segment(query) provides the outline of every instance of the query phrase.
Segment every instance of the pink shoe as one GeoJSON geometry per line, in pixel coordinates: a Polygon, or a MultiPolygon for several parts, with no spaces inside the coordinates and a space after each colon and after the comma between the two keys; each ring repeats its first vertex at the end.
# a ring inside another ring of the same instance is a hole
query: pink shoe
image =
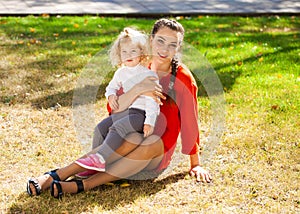
{"type": "Polygon", "coordinates": [[[81,172],[75,175],[77,177],[82,179],[87,178],[90,176],[94,175],[94,174],[98,173],[98,171],[92,170],[87,170],[83,172],[81,172]]]}
{"type": "Polygon", "coordinates": [[[91,154],[86,157],[87,158],[82,158],[75,161],[75,163],[82,167],[86,169],[98,171],[103,172],[105,171],[105,162],[102,157],[101,155],[95,154],[91,154]],[[102,161],[100,160],[101,158],[102,160],[102,161]]]}

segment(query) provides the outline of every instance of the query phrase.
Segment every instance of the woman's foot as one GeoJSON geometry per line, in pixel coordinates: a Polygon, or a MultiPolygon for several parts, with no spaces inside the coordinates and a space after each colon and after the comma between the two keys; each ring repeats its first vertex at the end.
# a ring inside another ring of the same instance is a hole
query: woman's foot
{"type": "Polygon", "coordinates": [[[39,178],[31,178],[28,180],[27,187],[27,191],[30,196],[36,196],[38,195],[45,190],[48,189],[53,181],[54,180],[60,180],[60,178],[58,174],[55,172],[58,170],[53,170],[49,172],[47,172],[43,175],[38,177],[39,178]]]}
{"type": "Polygon", "coordinates": [[[79,193],[83,191],[84,191],[83,181],[81,180],[75,180],[63,182],[60,182],[55,180],[51,183],[50,187],[51,195],[55,198],[60,199],[63,195],[65,193],[79,193]]]}

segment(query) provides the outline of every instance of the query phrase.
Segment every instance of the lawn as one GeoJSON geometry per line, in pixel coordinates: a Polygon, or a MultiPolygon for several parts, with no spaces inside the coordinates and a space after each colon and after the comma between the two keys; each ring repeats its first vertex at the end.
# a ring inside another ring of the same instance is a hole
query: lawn
{"type": "MultiPolygon", "coordinates": [[[[176,152],[176,158],[170,168],[154,182],[146,181],[122,181],[101,186],[91,191],[76,195],[66,195],[61,201],[51,198],[49,191],[38,197],[29,197],[25,191],[27,178],[66,165],[79,157],[83,152],[82,142],[90,142],[92,126],[106,115],[103,90],[112,73],[106,67],[105,76],[101,76],[95,102],[86,104],[94,111],[94,121],[75,123],[72,106],[74,91],[95,60],[105,55],[110,44],[125,26],[132,26],[149,33],[155,19],[114,18],[93,16],[53,16],[43,15],[36,17],[0,17],[0,141],[1,145],[0,158],[1,197],[0,208],[1,213],[185,213],[300,213],[300,46],[300,16],[271,16],[253,17],[223,16],[176,17],[186,29],[185,41],[188,47],[201,58],[205,57],[220,79],[226,102],[218,114],[225,115],[225,126],[217,146],[205,161],[204,166],[209,169],[214,178],[211,184],[198,183],[188,175],[188,157],[176,152]],[[78,127],[85,131],[78,133],[78,127]]],[[[213,131],[213,119],[216,113],[212,102],[215,96],[210,94],[200,76],[199,83],[199,114],[201,137],[204,148],[209,148],[212,142],[210,136],[213,131]]],[[[199,71],[193,68],[196,78],[199,71]]]]}

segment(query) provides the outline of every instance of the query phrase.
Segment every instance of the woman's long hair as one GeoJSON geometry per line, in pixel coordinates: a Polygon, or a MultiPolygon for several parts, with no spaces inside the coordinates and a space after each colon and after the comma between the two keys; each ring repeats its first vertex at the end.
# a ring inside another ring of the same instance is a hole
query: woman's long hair
{"type": "MultiPolygon", "coordinates": [[[[182,25],[178,22],[176,20],[172,20],[163,18],[158,20],[157,20],[153,26],[151,33],[151,36],[154,37],[155,35],[159,30],[160,29],[166,27],[176,32],[180,33],[179,43],[180,47],[179,46],[178,52],[180,52],[184,36],[184,29],[182,25]]],[[[171,61],[171,73],[169,85],[168,87],[167,98],[169,101],[171,97],[172,99],[172,100],[176,101],[176,94],[174,88],[174,86],[178,69],[179,63],[179,59],[178,54],[176,54],[171,61]]]]}

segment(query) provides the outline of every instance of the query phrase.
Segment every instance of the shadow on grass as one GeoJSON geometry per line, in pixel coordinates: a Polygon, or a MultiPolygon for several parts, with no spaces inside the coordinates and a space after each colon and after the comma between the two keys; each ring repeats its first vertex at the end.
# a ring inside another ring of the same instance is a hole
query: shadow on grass
{"type": "MultiPolygon", "coordinates": [[[[23,69],[27,74],[20,84],[26,86],[26,92],[37,91],[46,91],[47,94],[40,98],[30,100],[31,103],[39,108],[47,108],[55,106],[58,103],[63,106],[72,106],[73,91],[68,88],[66,92],[56,91],[56,81],[49,81],[53,76],[73,73],[77,74],[78,71],[83,68],[86,63],[86,59],[81,59],[80,55],[92,54],[110,45],[113,38],[120,30],[125,25],[122,19],[113,21],[117,26],[106,26],[112,21],[102,20],[89,20],[89,24],[85,27],[73,29],[73,17],[62,17],[67,21],[59,21],[51,15],[49,19],[40,19],[29,18],[36,28],[38,32],[33,33],[28,30],[32,26],[27,24],[27,22],[11,20],[5,21],[2,26],[6,35],[10,38],[10,42],[1,44],[8,55],[16,52],[20,52],[25,56],[34,56],[34,60],[30,60],[16,69],[23,69]],[[60,29],[61,31],[66,27],[70,28],[65,32],[60,32],[59,37],[52,36],[60,29]],[[43,43],[39,44],[34,43],[35,38],[43,43]],[[97,27],[100,22],[104,27],[97,27]],[[30,46],[25,46],[28,41],[30,46]],[[76,41],[76,45],[71,44],[76,41]],[[20,44],[21,39],[24,43],[20,44]]],[[[259,19],[227,18],[212,17],[209,19],[201,20],[204,24],[199,27],[199,21],[182,21],[185,25],[187,29],[191,29],[186,35],[186,40],[191,42],[191,45],[194,45],[205,50],[226,50],[233,45],[238,47],[249,42],[261,49],[264,57],[269,57],[268,62],[276,62],[276,56],[280,54],[289,54],[290,62],[295,64],[299,63],[299,58],[296,53],[293,55],[289,53],[300,48],[297,42],[299,35],[296,30],[300,27],[297,22],[285,30],[280,28],[277,17],[271,17],[259,19]],[[270,53],[264,53],[264,44],[271,50],[277,50],[270,53]],[[259,28],[271,31],[269,32],[260,32],[259,28]],[[270,28],[264,28],[264,26],[270,26],[270,28]],[[248,25],[253,27],[249,28],[248,25]]],[[[258,59],[249,53],[246,57],[242,58],[237,61],[229,63],[216,62],[214,67],[222,84],[227,91],[231,90],[237,79],[244,71],[237,66],[241,61],[245,65],[250,65],[258,59]],[[233,71],[231,67],[238,67],[233,71]]],[[[17,94],[11,93],[0,96],[0,102],[7,103],[24,103],[23,94],[17,94]]],[[[146,28],[150,23],[146,20],[126,20],[126,22],[134,23],[146,28]]],[[[12,82],[11,76],[7,71],[2,74],[0,70],[0,76],[3,80],[12,82]]],[[[199,91],[199,96],[207,96],[205,89],[198,81],[199,91]]],[[[231,52],[228,50],[225,54],[230,56],[231,52]]],[[[253,70],[245,72],[254,73],[253,70]]]]}
{"type": "MultiPolygon", "coordinates": [[[[72,103],[74,90],[70,90],[68,91],[51,94],[34,99],[30,100],[30,103],[35,107],[39,109],[43,108],[47,109],[48,108],[54,107],[58,104],[62,106],[72,107],[72,103]]],[[[240,69],[224,72],[220,72],[223,70],[231,66],[237,65],[239,61],[243,61],[244,64],[250,64],[258,60],[258,56],[251,56],[237,61],[220,65],[216,65],[214,68],[217,72],[217,74],[223,86],[226,91],[230,91],[235,83],[237,78],[242,74],[242,70],[238,70],[240,69]]],[[[36,88],[34,89],[47,90],[54,87],[46,83],[47,76],[43,78],[39,78],[31,75],[29,88],[31,89],[36,88]]],[[[78,90],[82,90],[82,93],[86,93],[88,91],[93,91],[98,90],[96,99],[103,98],[105,90],[106,85],[104,83],[99,86],[94,85],[90,85],[78,90]]],[[[296,47],[285,47],[281,49],[270,53],[264,53],[263,56],[266,57],[273,57],[280,54],[288,53],[294,51],[298,48],[296,47]]],[[[19,98],[12,95],[6,95],[0,96],[0,100],[4,103],[13,103],[18,102],[22,103],[24,100],[24,98],[19,98]]],[[[201,81],[195,76],[199,88],[198,92],[198,96],[207,97],[207,93],[201,81]]]]}
{"type": "Polygon", "coordinates": [[[166,185],[171,184],[183,179],[187,173],[181,173],[170,175],[167,177],[153,181],[151,180],[142,180],[138,181],[134,180],[129,180],[130,187],[119,187],[121,182],[117,181],[114,185],[110,186],[106,185],[102,185],[90,191],[72,195],[69,194],[64,196],[61,200],[57,200],[50,195],[49,191],[37,197],[29,197],[27,193],[20,194],[18,198],[15,199],[15,203],[8,208],[8,213],[76,213],[92,211],[96,208],[106,211],[111,211],[120,206],[125,206],[134,203],[134,201],[141,197],[149,197],[166,188],[166,185]]]}
{"type": "MultiPolygon", "coordinates": [[[[72,90],[65,92],[61,92],[54,94],[42,97],[36,99],[30,100],[32,106],[38,109],[42,109],[55,108],[57,107],[57,105],[65,107],[72,107],[72,103],[74,95],[74,90],[72,90]]],[[[105,89],[107,85],[105,84],[101,84],[100,86],[90,85],[85,86],[84,88],[76,89],[76,93],[80,93],[82,98],[85,100],[80,100],[80,104],[88,104],[96,101],[96,100],[104,98],[105,89]],[[91,97],[91,95],[95,95],[95,97],[91,97]],[[90,94],[88,93],[91,92],[90,94]]]]}

